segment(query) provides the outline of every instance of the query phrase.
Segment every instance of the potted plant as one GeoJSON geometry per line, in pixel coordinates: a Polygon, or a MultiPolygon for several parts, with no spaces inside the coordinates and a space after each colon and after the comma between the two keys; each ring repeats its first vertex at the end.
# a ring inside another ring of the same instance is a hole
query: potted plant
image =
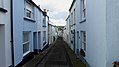
{"type": "Polygon", "coordinates": [[[119,62],[117,61],[116,61],[112,63],[113,65],[113,67],[119,67],[119,62]]]}
{"type": "Polygon", "coordinates": [[[81,48],[80,50],[80,54],[84,57],[85,57],[85,53],[83,49],[81,48]]]}

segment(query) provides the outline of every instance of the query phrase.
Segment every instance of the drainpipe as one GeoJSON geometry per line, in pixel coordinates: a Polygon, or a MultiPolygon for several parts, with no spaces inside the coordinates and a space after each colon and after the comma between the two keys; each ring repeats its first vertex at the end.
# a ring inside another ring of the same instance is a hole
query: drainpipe
{"type": "Polygon", "coordinates": [[[10,5],[11,13],[11,52],[12,58],[11,56],[12,60],[12,67],[14,67],[14,49],[13,36],[13,0],[11,0],[11,7],[10,5]]]}

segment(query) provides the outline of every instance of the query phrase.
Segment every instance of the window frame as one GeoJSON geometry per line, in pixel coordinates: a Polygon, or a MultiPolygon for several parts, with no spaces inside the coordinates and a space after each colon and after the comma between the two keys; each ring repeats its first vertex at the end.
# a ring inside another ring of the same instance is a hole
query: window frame
{"type": "Polygon", "coordinates": [[[23,56],[27,55],[30,51],[30,32],[28,31],[23,31],[23,44],[22,42],[23,46],[23,56]],[[27,36],[29,37],[27,38],[28,40],[24,42],[24,33],[25,33],[29,34],[27,36]],[[26,49],[28,49],[25,53],[24,50],[24,45],[27,45],[28,43],[28,48],[26,49]]]}
{"type": "Polygon", "coordinates": [[[34,7],[30,2],[26,1],[25,0],[24,9],[24,15],[26,18],[34,20],[34,13],[35,15],[34,11],[34,7]],[[27,5],[31,7],[31,10],[27,8],[29,7],[25,6],[27,5]],[[29,13],[29,17],[28,15],[29,13]],[[28,12],[28,13],[27,14],[27,12],[28,12]]]}
{"type": "Polygon", "coordinates": [[[86,0],[81,0],[81,19],[82,21],[86,19],[86,0]]]}
{"type": "Polygon", "coordinates": [[[86,50],[86,31],[80,31],[81,35],[81,47],[85,52],[86,50]]]}
{"type": "Polygon", "coordinates": [[[1,3],[0,7],[0,11],[5,13],[8,12],[5,8],[4,5],[4,0],[1,0],[0,4],[1,3]]]}

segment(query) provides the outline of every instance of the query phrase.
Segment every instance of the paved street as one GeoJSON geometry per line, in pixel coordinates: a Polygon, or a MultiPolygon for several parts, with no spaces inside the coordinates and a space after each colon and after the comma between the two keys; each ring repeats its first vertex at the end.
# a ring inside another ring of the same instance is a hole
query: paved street
{"type": "Polygon", "coordinates": [[[55,45],[50,51],[47,55],[41,62],[42,63],[40,63],[35,67],[70,67],[72,66],[68,64],[70,64],[70,61],[68,61],[69,59],[66,51],[64,46],[64,42],[62,38],[58,38],[58,39],[55,44],[55,45]]]}
{"type": "Polygon", "coordinates": [[[33,58],[35,59],[33,59],[22,66],[23,67],[86,67],[84,63],[78,58],[77,57],[74,53],[68,46],[66,43],[67,42],[64,42],[62,38],[58,38],[56,42],[53,44],[47,49],[40,54],[37,55],[33,58]]]}

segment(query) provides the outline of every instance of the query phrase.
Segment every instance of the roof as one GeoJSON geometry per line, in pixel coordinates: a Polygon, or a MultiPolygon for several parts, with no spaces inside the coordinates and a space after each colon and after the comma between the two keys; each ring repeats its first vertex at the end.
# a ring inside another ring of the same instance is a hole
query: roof
{"type": "Polygon", "coordinates": [[[35,4],[32,0],[25,0],[28,1],[39,9],[43,14],[43,15],[47,15],[41,10],[41,8],[35,4]]]}
{"type": "Polygon", "coordinates": [[[70,15],[68,15],[68,18],[67,16],[66,21],[69,19],[70,15]]]}
{"type": "Polygon", "coordinates": [[[70,12],[73,6],[76,1],[77,0],[73,0],[73,1],[69,10],[70,12]]]}

